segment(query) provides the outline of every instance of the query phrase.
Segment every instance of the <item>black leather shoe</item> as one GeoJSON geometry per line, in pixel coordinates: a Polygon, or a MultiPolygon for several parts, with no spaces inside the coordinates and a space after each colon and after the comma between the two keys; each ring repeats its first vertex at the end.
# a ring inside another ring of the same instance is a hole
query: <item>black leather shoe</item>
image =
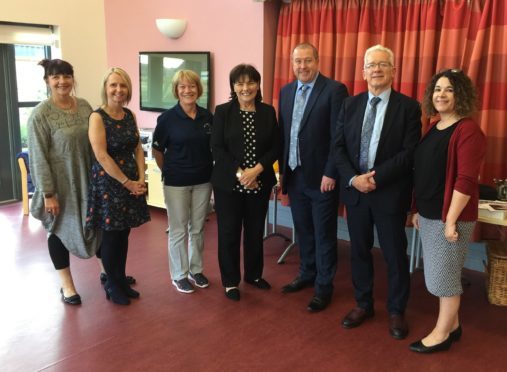
{"type": "Polygon", "coordinates": [[[282,292],[285,293],[291,293],[299,291],[307,287],[310,287],[314,285],[313,281],[306,281],[300,278],[301,277],[296,277],[292,282],[282,287],[282,292]]]}
{"type": "Polygon", "coordinates": [[[63,292],[63,288],[60,289],[61,297],[62,301],[67,304],[72,305],[79,305],[82,303],[81,298],[79,294],[75,294],[75,295],[69,297],[65,297],[63,292]]]}
{"type": "Polygon", "coordinates": [[[323,310],[328,306],[331,301],[331,296],[320,296],[314,295],[316,296],[313,296],[310,302],[307,307],[308,312],[318,312],[323,310]]]}
{"type": "Polygon", "coordinates": [[[357,327],[361,325],[365,320],[374,316],[374,312],[372,308],[372,310],[366,310],[359,307],[356,307],[348,313],[342,321],[342,326],[347,329],[357,327]]]}
{"type": "Polygon", "coordinates": [[[450,332],[449,337],[453,343],[459,341],[462,335],[462,328],[460,324],[454,331],[450,332]]]}
{"type": "Polygon", "coordinates": [[[436,352],[449,350],[451,346],[452,342],[451,337],[448,337],[447,339],[440,343],[432,346],[425,346],[422,342],[422,340],[417,341],[409,345],[410,349],[410,350],[416,352],[421,353],[425,353],[427,354],[436,352]]]}
{"type": "Polygon", "coordinates": [[[235,301],[239,301],[240,299],[240,292],[238,288],[235,287],[228,290],[225,290],[225,296],[229,299],[235,301]]]}
{"type": "Polygon", "coordinates": [[[405,320],[403,315],[399,314],[392,314],[390,315],[389,324],[389,332],[392,337],[399,340],[405,339],[408,334],[408,326],[406,321],[405,320]]]}
{"type": "Polygon", "coordinates": [[[260,289],[267,290],[271,289],[271,285],[265,280],[263,278],[259,278],[255,280],[246,280],[245,278],[245,282],[256,287],[260,289]]]}
{"type": "MultiPolygon", "coordinates": [[[[126,276],[127,282],[129,285],[133,285],[136,284],[136,280],[134,277],[130,276],[126,276]]],[[[105,273],[100,273],[100,280],[101,284],[105,284],[107,280],[107,274],[105,273]]]]}

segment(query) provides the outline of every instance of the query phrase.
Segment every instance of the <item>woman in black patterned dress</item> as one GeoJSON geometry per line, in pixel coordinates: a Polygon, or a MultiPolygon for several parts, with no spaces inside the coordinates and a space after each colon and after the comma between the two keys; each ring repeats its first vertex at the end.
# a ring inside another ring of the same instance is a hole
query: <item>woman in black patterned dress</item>
{"type": "Polygon", "coordinates": [[[145,197],[146,189],[144,156],[134,114],[124,106],[130,101],[132,89],[130,78],[126,72],[119,68],[111,68],[105,76],[101,95],[103,104],[100,108],[91,114],[89,121],[89,137],[96,159],[93,165],[88,206],[87,227],[102,229],[103,237],[101,248],[102,259],[108,279],[105,284],[106,298],[111,298],[114,303],[128,306],[130,299],[139,297],[139,293],[130,287],[125,274],[130,228],[139,226],[150,219],[145,197]]]}

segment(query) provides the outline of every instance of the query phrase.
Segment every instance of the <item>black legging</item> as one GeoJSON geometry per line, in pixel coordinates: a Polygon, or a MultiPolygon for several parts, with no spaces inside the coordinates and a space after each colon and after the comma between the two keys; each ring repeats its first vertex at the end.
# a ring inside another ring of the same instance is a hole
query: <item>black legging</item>
{"type": "Polygon", "coordinates": [[[107,276],[109,285],[121,286],[125,284],[126,280],[125,272],[128,249],[128,239],[130,232],[130,227],[129,229],[121,230],[107,231],[103,230],[102,241],[100,249],[100,253],[107,276]]]}
{"type": "Polygon", "coordinates": [[[60,239],[55,234],[51,234],[48,238],[48,247],[50,256],[54,266],[56,270],[61,270],[69,267],[70,263],[69,252],[60,239]]]}

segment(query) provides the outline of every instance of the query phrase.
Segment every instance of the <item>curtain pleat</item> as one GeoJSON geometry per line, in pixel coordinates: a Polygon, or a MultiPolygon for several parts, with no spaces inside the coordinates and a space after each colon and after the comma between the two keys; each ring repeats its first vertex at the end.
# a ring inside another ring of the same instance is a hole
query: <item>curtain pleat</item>
{"type": "MultiPolygon", "coordinates": [[[[507,6],[504,0],[294,0],[289,4],[281,5],[277,35],[273,95],[273,104],[277,107],[280,88],[294,79],[290,59],[291,50],[300,42],[310,42],[318,48],[320,57],[320,69],[323,74],[344,83],[353,95],[368,89],[361,72],[366,48],[379,43],[392,49],[395,55],[396,73],[393,88],[421,101],[427,84],[434,73],[444,68],[460,68],[468,74],[478,88],[480,103],[476,117],[488,140],[488,147],[485,164],[481,172],[481,182],[491,184],[493,178],[507,178],[507,123],[507,6]]],[[[423,117],[425,131],[429,120],[423,117]]]]}

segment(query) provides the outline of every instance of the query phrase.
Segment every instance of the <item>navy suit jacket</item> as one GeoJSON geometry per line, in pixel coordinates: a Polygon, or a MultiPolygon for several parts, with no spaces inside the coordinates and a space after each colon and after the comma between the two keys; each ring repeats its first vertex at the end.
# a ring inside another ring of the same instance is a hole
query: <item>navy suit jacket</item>
{"type": "MultiPolygon", "coordinates": [[[[319,189],[323,175],[338,180],[338,174],[332,150],[338,114],[344,98],[348,96],[347,88],[343,84],[328,78],[319,73],[307,102],[299,130],[299,146],[301,167],[307,186],[319,189]]],[[[287,193],[287,181],[290,176],[290,169],[288,165],[288,159],[290,143],[290,138],[294,101],[297,88],[297,81],[288,84],[281,89],[279,101],[279,123],[281,132],[282,152],[279,162],[280,173],[284,176],[282,180],[282,192],[287,193]]]]}
{"type": "MultiPolygon", "coordinates": [[[[374,177],[376,184],[376,190],[367,194],[362,194],[369,199],[371,207],[382,208],[387,214],[404,213],[410,208],[412,190],[412,175],[414,150],[421,137],[421,111],[419,103],[415,100],[402,94],[392,90],[390,96],[379,141],[373,169],[377,172],[374,177]]],[[[346,99],[343,104],[338,119],[338,127],[336,135],[336,163],[341,176],[341,199],[346,206],[354,206],[358,202],[361,193],[352,186],[349,187],[349,181],[353,176],[361,174],[359,167],[359,158],[361,131],[369,93],[365,92],[346,99]]]]}

